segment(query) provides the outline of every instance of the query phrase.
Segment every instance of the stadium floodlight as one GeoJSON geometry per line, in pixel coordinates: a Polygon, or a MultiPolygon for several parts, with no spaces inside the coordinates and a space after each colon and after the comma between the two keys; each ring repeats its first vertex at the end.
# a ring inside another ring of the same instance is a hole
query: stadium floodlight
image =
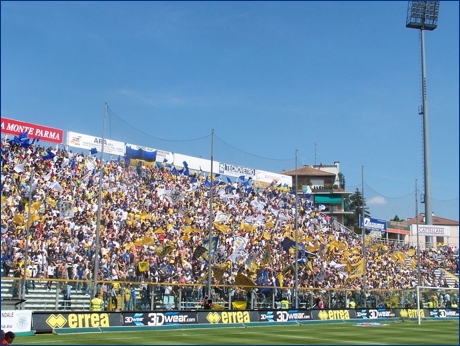
{"type": "MultiPolygon", "coordinates": [[[[421,33],[421,45],[422,79],[422,94],[423,104],[420,114],[423,114],[423,127],[424,149],[424,180],[425,220],[425,225],[432,225],[432,204],[430,163],[429,142],[428,119],[428,108],[425,57],[425,46],[424,31],[427,30],[431,31],[437,28],[440,1],[409,1],[408,6],[406,22],[406,27],[409,28],[419,29],[421,33]]],[[[431,243],[431,237],[427,237],[428,242],[431,243]]]]}

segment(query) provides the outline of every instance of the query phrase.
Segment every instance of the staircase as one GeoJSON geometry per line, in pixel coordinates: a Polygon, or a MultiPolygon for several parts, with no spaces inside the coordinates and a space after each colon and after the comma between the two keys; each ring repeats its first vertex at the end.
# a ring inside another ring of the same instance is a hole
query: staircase
{"type": "MultiPolygon", "coordinates": [[[[47,289],[45,281],[35,281],[35,289],[33,289],[31,284],[29,290],[26,294],[23,308],[27,310],[39,311],[54,310],[75,311],[90,310],[90,296],[85,296],[84,292],[76,292],[75,289],[72,289],[70,302],[71,306],[66,306],[65,303],[70,301],[64,299],[64,295],[59,287],[57,282],[53,282],[50,292],[47,289]],[[56,303],[56,297],[58,297],[57,304],[56,303]]],[[[1,293],[2,299],[8,298],[12,298],[13,288],[14,285],[17,281],[7,278],[2,277],[1,284],[1,293]]],[[[21,286],[23,281],[18,281],[21,286]]]]}
{"type": "Polygon", "coordinates": [[[450,286],[448,287],[453,287],[457,286],[458,288],[459,280],[458,274],[456,275],[453,274],[444,269],[440,268],[437,268],[434,270],[435,276],[438,280],[441,276],[442,275],[446,278],[447,284],[450,286]]]}

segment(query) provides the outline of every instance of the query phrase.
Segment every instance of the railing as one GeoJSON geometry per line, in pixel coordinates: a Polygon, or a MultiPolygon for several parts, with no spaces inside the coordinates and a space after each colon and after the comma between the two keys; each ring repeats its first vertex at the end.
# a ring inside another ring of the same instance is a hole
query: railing
{"type": "MultiPolygon", "coordinates": [[[[274,287],[270,286],[256,287],[237,287],[229,285],[212,285],[212,302],[217,308],[230,309],[243,305],[246,309],[270,309],[279,307],[281,300],[287,300],[292,308],[317,308],[320,303],[327,309],[344,309],[354,306],[358,308],[416,308],[416,289],[396,290],[367,290],[365,293],[356,289],[345,289],[305,288],[299,287],[297,305],[294,299],[294,291],[292,287],[274,287]]],[[[136,296],[133,307],[126,299],[125,285],[129,282],[117,282],[120,286],[116,296],[117,302],[115,306],[111,294],[103,294],[104,310],[149,310],[164,309],[168,310],[181,309],[202,309],[201,302],[207,287],[198,284],[192,285],[165,283],[151,283],[143,284],[136,282],[130,282],[132,286],[136,287],[136,296]],[[148,295],[142,298],[140,294],[142,284],[146,289],[148,295]],[[167,285],[173,288],[171,294],[165,294],[164,290],[167,285]],[[186,294],[186,288],[192,288],[186,294]]],[[[43,302],[42,309],[53,308],[53,301],[55,310],[68,310],[77,308],[90,310],[90,297],[82,303],[80,299],[84,297],[81,293],[79,299],[69,301],[62,299],[60,285],[56,285],[55,291],[47,292],[42,298],[43,302]]],[[[16,278],[2,278],[2,286],[11,285],[19,279],[16,278]]],[[[458,290],[451,292],[453,300],[458,301],[458,290]]],[[[98,282],[99,287],[102,283],[113,284],[109,281],[98,282]]],[[[72,284],[76,284],[75,280],[67,280],[72,284]]],[[[47,281],[47,279],[40,278],[34,280],[47,281]]],[[[27,301],[23,305],[23,309],[27,307],[27,301]]],[[[56,283],[56,278],[51,280],[56,283]]]]}

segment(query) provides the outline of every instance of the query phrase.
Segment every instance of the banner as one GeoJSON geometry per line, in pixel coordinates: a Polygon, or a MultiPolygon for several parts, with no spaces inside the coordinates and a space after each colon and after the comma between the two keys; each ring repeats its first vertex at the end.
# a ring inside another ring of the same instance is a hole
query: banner
{"type": "MultiPolygon", "coordinates": [[[[430,236],[445,237],[449,237],[450,235],[450,226],[441,226],[435,225],[437,226],[429,225],[418,225],[418,234],[422,236],[430,236]]],[[[411,225],[411,234],[413,235],[417,235],[417,225],[411,225]]]]}
{"type": "Polygon", "coordinates": [[[458,309],[452,308],[446,308],[442,309],[429,309],[429,317],[440,318],[454,318],[458,319],[459,317],[459,313],[458,309]]]}
{"type": "Polygon", "coordinates": [[[385,308],[379,308],[375,309],[356,309],[356,318],[371,319],[393,318],[396,317],[396,313],[393,310],[385,308]]]}
{"type": "Polygon", "coordinates": [[[1,310],[1,329],[5,332],[11,331],[15,333],[20,332],[27,332],[31,331],[32,321],[32,310],[1,310]]]}
{"type": "Polygon", "coordinates": [[[123,321],[123,326],[153,326],[172,325],[193,324],[198,323],[197,313],[189,311],[185,312],[179,311],[169,311],[167,312],[142,312],[136,313],[124,312],[122,313],[123,321]]]}
{"type": "Polygon", "coordinates": [[[202,312],[198,311],[197,313],[198,317],[198,323],[224,324],[229,324],[257,322],[259,321],[259,315],[257,311],[218,311],[210,310],[202,312]]]}
{"type": "MultiPolygon", "coordinates": [[[[94,148],[99,152],[103,151],[102,150],[102,138],[73,132],[69,131],[67,134],[67,138],[66,145],[73,147],[90,150],[94,148]]],[[[122,142],[106,139],[104,141],[104,153],[112,154],[117,155],[125,155],[125,144],[122,142]]]]}
{"type": "MultiPolygon", "coordinates": [[[[395,313],[395,317],[406,318],[418,318],[418,309],[416,308],[413,308],[409,309],[392,309],[395,313]]],[[[429,313],[428,309],[420,309],[420,317],[423,318],[429,317],[429,313]]]]}
{"type": "Polygon", "coordinates": [[[356,312],[355,310],[347,309],[342,309],[332,310],[322,309],[320,310],[311,310],[312,318],[314,320],[348,320],[356,318],[356,312]]]}
{"type": "Polygon", "coordinates": [[[113,312],[70,312],[72,313],[64,312],[60,313],[58,312],[50,313],[34,312],[32,315],[33,329],[39,332],[52,332],[53,329],[60,328],[79,328],[102,327],[122,326],[121,313],[113,312]]]}
{"type": "Polygon", "coordinates": [[[262,323],[264,321],[271,322],[277,322],[300,321],[304,321],[311,320],[312,316],[311,315],[311,310],[288,309],[289,310],[275,310],[259,311],[259,319],[262,323]]]}
{"type": "Polygon", "coordinates": [[[219,163],[219,174],[222,174],[231,177],[238,177],[243,175],[246,179],[250,177],[254,178],[256,173],[255,169],[229,164],[223,163],[219,163]]]}
{"type": "Polygon", "coordinates": [[[7,134],[19,135],[21,133],[27,132],[29,138],[38,138],[43,141],[61,144],[63,143],[63,130],[39,125],[6,118],[2,116],[1,121],[1,132],[7,134]]]}
{"type": "MultiPolygon", "coordinates": [[[[364,225],[365,229],[372,231],[376,231],[385,232],[387,231],[387,225],[386,220],[377,219],[366,217],[364,219],[364,225]]],[[[363,226],[362,217],[360,214],[359,218],[359,222],[361,229],[363,226]]]]}

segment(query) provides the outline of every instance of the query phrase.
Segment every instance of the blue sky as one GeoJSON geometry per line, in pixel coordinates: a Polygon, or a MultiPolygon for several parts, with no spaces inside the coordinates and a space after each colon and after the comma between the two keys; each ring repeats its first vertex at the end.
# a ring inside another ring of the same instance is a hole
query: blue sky
{"type": "MultiPolygon", "coordinates": [[[[297,149],[297,165],[339,162],[349,192],[361,187],[363,165],[365,197],[372,217],[384,219],[415,217],[415,182],[417,178],[419,199],[423,189],[422,117],[417,112],[421,103],[420,32],[406,27],[407,2],[144,2],[17,2],[1,1],[1,116],[97,136],[101,135],[105,101],[109,108],[106,130],[107,138],[209,159],[213,148],[215,160],[273,172],[294,169],[297,149]],[[216,135],[211,146],[212,128],[216,135]]],[[[425,33],[433,212],[442,217],[459,220],[459,2],[441,1],[438,29],[425,33]]],[[[424,204],[418,204],[419,213],[424,211],[424,204]]]]}

